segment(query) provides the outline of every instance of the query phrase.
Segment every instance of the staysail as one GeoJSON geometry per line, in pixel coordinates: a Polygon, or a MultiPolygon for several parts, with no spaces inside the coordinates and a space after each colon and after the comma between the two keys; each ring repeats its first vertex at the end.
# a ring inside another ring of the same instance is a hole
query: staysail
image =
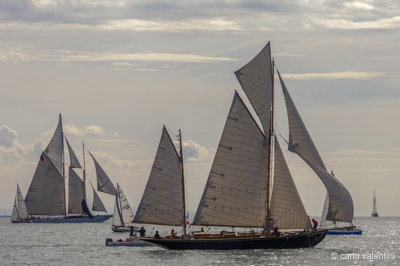
{"type": "Polygon", "coordinates": [[[70,158],[70,167],[73,168],[82,168],[77,157],[74,152],[67,139],[66,137],[65,139],[68,147],[70,158]]]}
{"type": "Polygon", "coordinates": [[[200,225],[256,227],[260,227],[264,225],[266,213],[266,157],[267,151],[265,141],[265,137],[243,102],[239,95],[236,92],[233,100],[207,182],[194,219],[193,224],[200,225]]]}
{"type": "Polygon", "coordinates": [[[26,219],[28,219],[28,213],[23,196],[18,184],[17,185],[17,191],[13,209],[13,211],[11,219],[12,221],[16,221],[26,219]]]}
{"type": "Polygon", "coordinates": [[[289,126],[289,151],[296,153],[300,157],[310,166],[319,177],[324,184],[328,192],[329,200],[329,207],[326,216],[326,220],[335,221],[342,221],[351,222],[353,217],[353,203],[350,194],[344,186],[333,176],[328,173],[324,164],[306,128],[294,103],[278,70],[278,74],[286,103],[289,126]]]}
{"type": "Polygon", "coordinates": [[[273,225],[278,227],[280,229],[302,229],[311,228],[311,224],[292,177],[277,139],[275,136],[275,153],[274,160],[275,164],[274,173],[274,179],[271,202],[271,219],[273,219],[273,225]]]}
{"type": "Polygon", "coordinates": [[[73,214],[80,214],[84,213],[82,207],[82,202],[85,188],[82,180],[74,170],[71,166],[69,169],[69,193],[68,208],[68,213],[73,214]]]}
{"type": "Polygon", "coordinates": [[[271,62],[271,55],[270,42],[268,42],[266,46],[249,62],[244,66],[235,72],[235,74],[241,86],[260,119],[264,132],[266,135],[269,130],[271,119],[270,110],[271,112],[273,83],[273,68],[271,62]]]}
{"type": "Polygon", "coordinates": [[[101,192],[102,192],[115,196],[116,192],[116,190],[113,184],[108,176],[104,170],[99,163],[92,154],[92,153],[89,152],[89,153],[92,158],[94,162],[96,171],[97,179],[97,190],[101,192]]]}
{"type": "Polygon", "coordinates": [[[134,222],[141,223],[145,223],[165,225],[183,225],[183,210],[182,169],[182,162],[170,137],[164,125],[156,156],[150,173],[150,175],[146,187],[134,219],[134,222]]]}
{"type": "Polygon", "coordinates": [[[117,183],[117,188],[116,199],[114,209],[113,221],[113,225],[118,226],[125,226],[128,224],[132,223],[133,219],[133,213],[125,195],[124,194],[120,186],[117,183]]]}
{"type": "Polygon", "coordinates": [[[93,196],[92,211],[107,212],[105,207],[103,203],[98,195],[91,182],[90,183],[93,190],[93,196]]]}

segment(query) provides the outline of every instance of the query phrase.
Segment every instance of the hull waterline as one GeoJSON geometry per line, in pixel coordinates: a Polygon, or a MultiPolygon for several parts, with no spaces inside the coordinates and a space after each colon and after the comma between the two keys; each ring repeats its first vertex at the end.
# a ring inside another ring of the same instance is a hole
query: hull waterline
{"type": "Polygon", "coordinates": [[[157,239],[139,238],[141,240],[155,244],[168,249],[179,250],[203,249],[216,250],[250,249],[283,249],[302,248],[313,247],[322,241],[326,235],[326,231],[317,231],[319,232],[306,233],[302,233],[295,235],[288,235],[265,237],[242,237],[223,239],[225,238],[213,239],[193,239],[185,240],[181,238],[173,239],[157,239]]]}

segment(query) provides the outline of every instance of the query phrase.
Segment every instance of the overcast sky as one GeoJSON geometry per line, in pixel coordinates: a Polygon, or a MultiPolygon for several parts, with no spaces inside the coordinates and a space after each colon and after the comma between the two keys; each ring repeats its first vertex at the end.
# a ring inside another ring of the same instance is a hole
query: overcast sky
{"type": "MultiPolygon", "coordinates": [[[[399,141],[400,81],[400,3],[395,0],[333,1],[303,0],[297,1],[197,0],[193,1],[65,0],[0,0],[0,215],[9,213],[13,205],[17,181],[26,196],[41,151],[47,144],[57,123],[58,114],[62,112],[65,132],[76,152],[80,155],[82,138],[115,183],[119,182],[133,208],[137,206],[143,192],[164,124],[173,137],[182,128],[186,155],[185,172],[189,209],[194,212],[200,198],[235,90],[244,95],[233,73],[252,58],[270,41],[273,55],[291,94],[328,169],[332,170],[353,195],[356,216],[370,216],[372,209],[372,192],[376,189],[379,213],[384,216],[400,215],[400,145],[399,141]]],[[[281,142],[293,176],[308,214],[317,216],[321,214],[325,191],[320,179],[281,142]]],[[[279,83],[276,79],[277,100],[276,131],[287,139],[287,120],[279,83]]],[[[90,180],[95,181],[93,162],[86,158],[90,180]]],[[[107,207],[112,210],[114,200],[108,195],[102,195],[107,207]]]]}

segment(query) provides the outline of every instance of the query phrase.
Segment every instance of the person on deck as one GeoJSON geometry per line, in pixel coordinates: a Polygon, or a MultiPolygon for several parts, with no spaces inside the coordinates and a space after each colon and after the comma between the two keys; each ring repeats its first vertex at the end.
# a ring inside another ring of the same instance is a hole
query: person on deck
{"type": "Polygon", "coordinates": [[[318,224],[318,222],[314,219],[312,219],[313,226],[313,230],[317,230],[318,224]]]}
{"type": "Polygon", "coordinates": [[[154,236],[155,239],[161,239],[161,236],[159,235],[159,231],[157,230],[154,236]]]}
{"type": "Polygon", "coordinates": [[[134,230],[133,226],[130,226],[130,236],[131,238],[135,236],[134,231],[134,230]]]}
{"type": "Polygon", "coordinates": [[[172,229],[170,235],[170,236],[174,238],[175,236],[176,238],[176,231],[175,233],[174,229],[172,229]]]}
{"type": "Polygon", "coordinates": [[[145,228],[143,227],[145,226],[142,226],[139,231],[141,237],[144,237],[146,232],[145,228]]]}

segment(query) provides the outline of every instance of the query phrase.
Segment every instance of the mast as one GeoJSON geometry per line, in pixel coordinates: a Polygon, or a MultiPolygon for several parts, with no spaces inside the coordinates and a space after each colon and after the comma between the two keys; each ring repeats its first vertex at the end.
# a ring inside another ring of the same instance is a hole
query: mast
{"type": "Polygon", "coordinates": [[[84,185],[83,194],[83,198],[86,202],[86,178],[85,161],[85,149],[84,142],[82,139],[82,147],[83,151],[82,149],[83,157],[83,181],[84,185]]]}
{"type": "Polygon", "coordinates": [[[274,64],[274,60],[272,60],[271,65],[271,80],[272,84],[271,97],[272,103],[271,101],[270,121],[269,130],[268,134],[265,134],[268,139],[268,149],[267,154],[268,152],[266,167],[266,172],[267,176],[266,183],[266,214],[265,221],[264,230],[266,234],[269,234],[271,224],[270,223],[270,216],[271,218],[270,211],[270,189],[272,173],[272,140],[274,132],[274,67],[273,69],[274,64]]]}
{"type": "Polygon", "coordinates": [[[183,160],[182,141],[181,131],[179,128],[178,133],[179,131],[179,136],[178,134],[180,148],[179,152],[181,164],[181,168],[182,184],[182,191],[183,209],[183,236],[187,235],[186,234],[186,213],[185,198],[185,194],[184,175],[183,160]]]}
{"type": "Polygon", "coordinates": [[[62,174],[64,185],[63,184],[64,192],[64,201],[65,219],[67,216],[67,208],[66,203],[67,199],[66,188],[66,184],[65,167],[64,149],[64,136],[62,128],[62,117],[60,112],[59,117],[59,119],[61,123],[61,130],[62,138],[61,136],[62,146],[62,153],[61,151],[62,157],[62,174]]]}

